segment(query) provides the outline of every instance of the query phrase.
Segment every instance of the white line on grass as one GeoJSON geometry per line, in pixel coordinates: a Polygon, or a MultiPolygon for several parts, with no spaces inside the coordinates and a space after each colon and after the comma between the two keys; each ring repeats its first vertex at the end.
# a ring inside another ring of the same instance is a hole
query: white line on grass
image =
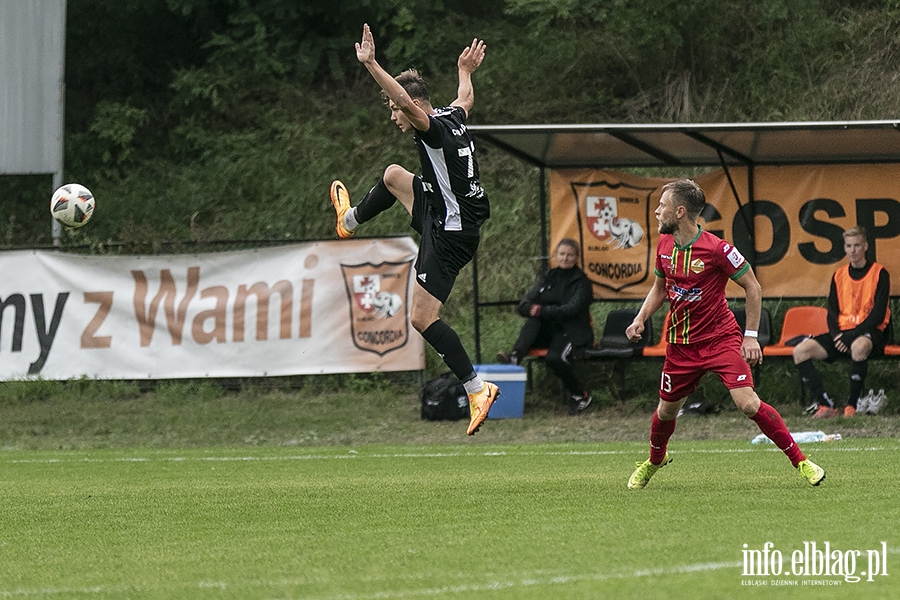
{"type": "MultiPolygon", "coordinates": [[[[741,561],[728,562],[713,562],[640,569],[615,573],[591,573],[579,575],[561,575],[542,577],[527,577],[502,581],[494,581],[477,584],[381,591],[361,594],[341,594],[321,596],[317,600],[388,600],[409,597],[422,597],[536,587],[546,587],[584,582],[599,582],[613,580],[623,580],[741,568],[741,561]]],[[[202,581],[195,584],[129,587],[124,585],[104,587],[98,586],[79,588],[66,587],[60,588],[49,587],[29,589],[0,590],[0,598],[49,597],[58,596],[107,594],[115,592],[130,591],[143,593],[164,590],[175,593],[180,589],[184,590],[197,588],[238,589],[249,587],[261,588],[273,586],[309,585],[309,580],[295,581],[282,579],[277,581],[258,581],[233,583],[202,581]]],[[[889,554],[900,554],[900,548],[887,548],[889,554]]]]}
{"type": "MultiPolygon", "coordinates": [[[[727,563],[708,563],[649,569],[642,569],[629,572],[607,574],[599,573],[576,575],[551,576],[543,578],[530,577],[514,580],[488,582],[481,584],[444,586],[440,587],[383,591],[361,594],[342,594],[321,596],[319,600],[370,600],[472,593],[524,587],[553,586],[589,581],[602,581],[614,579],[628,579],[671,574],[688,573],[741,567],[741,562],[729,562],[727,563]]],[[[0,598],[68,596],[77,594],[84,595],[106,594],[126,590],[123,586],[109,587],[94,586],[82,588],[57,588],[49,587],[33,589],[0,590],[0,598]]],[[[289,581],[257,581],[232,584],[238,589],[247,586],[259,587],[292,585],[289,581]]],[[[225,582],[211,582],[206,581],[196,584],[185,584],[181,589],[208,588],[228,589],[233,586],[225,582]]],[[[127,588],[133,591],[146,592],[164,590],[177,592],[178,585],[167,585],[160,588],[142,586],[138,588],[127,588]]]]}
{"type": "MultiPolygon", "coordinates": [[[[622,580],[722,570],[740,568],[743,563],[739,561],[731,562],[713,562],[642,569],[612,573],[592,573],[580,575],[562,575],[541,577],[528,577],[503,581],[495,581],[478,584],[412,589],[383,591],[359,594],[343,594],[320,596],[315,600],[388,600],[412,597],[442,596],[452,594],[461,594],[532,587],[545,587],[583,582],[599,582],[613,580],[622,580]]],[[[900,554],[900,548],[887,548],[889,554],[900,554]]]]}
{"type": "MultiPolygon", "coordinates": [[[[345,454],[312,454],[277,456],[205,456],[113,457],[109,458],[71,457],[66,456],[35,459],[5,459],[0,456],[0,463],[13,464],[36,464],[130,462],[140,463],[149,462],[230,462],[263,461],[341,460],[370,458],[387,459],[410,458],[414,459],[427,458],[490,457],[519,456],[588,456],[631,455],[645,451],[641,450],[553,451],[490,451],[428,452],[368,453],[352,450],[345,454]]],[[[816,451],[856,452],[889,451],[900,451],[900,445],[882,447],[868,446],[838,446],[830,443],[826,445],[815,445],[816,451]]],[[[676,450],[672,453],[728,454],[756,452],[760,450],[778,452],[778,448],[773,447],[755,448],[688,449],[676,450]]]]}
{"type": "MultiPolygon", "coordinates": [[[[741,561],[704,563],[651,568],[617,573],[594,573],[579,575],[559,575],[543,577],[527,577],[513,580],[488,582],[476,585],[463,585],[375,592],[367,594],[342,594],[320,597],[320,600],[356,600],[401,598],[411,596],[436,596],[441,594],[475,592],[515,588],[557,585],[589,581],[601,581],[617,579],[627,579],[709,571],[741,567],[741,561]]],[[[22,588],[10,590],[0,590],[0,598],[40,597],[105,594],[127,591],[139,591],[144,592],[166,590],[174,592],[179,589],[208,588],[224,589],[246,587],[255,587],[309,585],[311,580],[280,579],[276,581],[259,580],[250,582],[199,581],[195,584],[132,587],[125,584],[115,586],[67,587],[47,587],[32,589],[22,588]]],[[[890,547],[885,550],[890,554],[900,554],[900,548],[890,547]]]]}
{"type": "MultiPolygon", "coordinates": [[[[341,594],[317,597],[317,600],[389,600],[410,597],[421,597],[450,595],[534,587],[547,587],[585,582],[595,582],[634,579],[729,569],[739,569],[743,563],[736,561],[734,562],[717,562],[654,568],[615,573],[598,573],[579,575],[553,576],[542,578],[526,578],[515,580],[489,582],[482,584],[437,587],[432,588],[382,591],[362,594],[341,594]]],[[[888,548],[890,554],[900,554],[900,548],[888,548]]]]}

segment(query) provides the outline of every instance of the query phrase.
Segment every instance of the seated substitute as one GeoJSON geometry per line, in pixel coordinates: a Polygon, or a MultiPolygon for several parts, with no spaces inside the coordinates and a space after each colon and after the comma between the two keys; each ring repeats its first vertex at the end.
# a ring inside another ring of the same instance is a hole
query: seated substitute
{"type": "Polygon", "coordinates": [[[882,264],[866,260],[868,245],[864,227],[852,227],[843,233],[845,253],[850,262],[836,270],[832,278],[828,299],[828,322],[829,332],[804,340],[793,349],[793,359],[803,383],[809,387],[816,403],[810,408],[816,410],[813,418],[832,418],[839,414],[832,398],[826,393],[821,376],[813,364],[815,360],[831,361],[843,355],[851,358],[849,395],[843,414],[846,418],[854,416],[868,369],[868,360],[872,353],[883,353],[885,332],[890,320],[889,300],[890,290],[889,273],[882,264]]]}
{"type": "Polygon", "coordinates": [[[519,302],[517,310],[526,320],[510,353],[499,352],[497,357],[499,362],[517,364],[533,347],[547,348],[546,364],[563,383],[571,395],[570,402],[570,414],[580,414],[590,403],[592,398],[578,377],[571,361],[580,357],[585,349],[593,344],[594,336],[589,308],[592,298],[592,284],[578,265],[580,249],[576,241],[570,238],[563,238],[558,244],[554,253],[556,267],[549,270],[519,302]]]}

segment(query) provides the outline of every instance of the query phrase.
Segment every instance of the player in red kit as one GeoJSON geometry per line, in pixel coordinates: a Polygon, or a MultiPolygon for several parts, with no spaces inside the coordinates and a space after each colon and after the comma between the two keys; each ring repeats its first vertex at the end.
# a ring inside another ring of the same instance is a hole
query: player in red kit
{"type": "Polygon", "coordinates": [[[651,423],[649,459],[638,464],[628,483],[628,489],[643,488],[660,468],[672,461],[666,448],[675,428],[677,415],[686,398],[696,390],[700,378],[707,372],[715,372],[729,391],[737,407],[786,454],[792,464],[811,485],[816,486],[825,478],[825,470],[807,459],[793,439],[779,413],[771,406],[761,401],[754,389],[751,368],[762,360],[762,352],[756,338],[761,309],[761,288],[749,264],[737,249],[718,237],[702,229],[697,220],[706,202],[703,190],[691,180],[678,180],[664,185],[656,214],[660,236],[655,267],[656,279],[633,322],[625,331],[631,341],[640,341],[645,321],[668,300],[669,316],[665,328],[668,344],[660,380],[660,401],[651,423]],[[727,304],[725,288],[730,278],[744,289],[746,298],[746,330],[742,332],[727,304]]]}

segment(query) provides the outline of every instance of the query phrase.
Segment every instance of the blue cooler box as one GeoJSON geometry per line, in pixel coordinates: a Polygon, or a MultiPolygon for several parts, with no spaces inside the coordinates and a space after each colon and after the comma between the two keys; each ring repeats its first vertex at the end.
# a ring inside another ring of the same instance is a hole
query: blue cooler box
{"type": "Polygon", "coordinates": [[[494,383],[500,388],[500,395],[491,408],[488,419],[516,418],[522,418],[524,409],[524,401],[526,381],[526,370],[523,366],[502,364],[488,364],[486,365],[474,365],[475,372],[480,376],[482,380],[494,383]]]}

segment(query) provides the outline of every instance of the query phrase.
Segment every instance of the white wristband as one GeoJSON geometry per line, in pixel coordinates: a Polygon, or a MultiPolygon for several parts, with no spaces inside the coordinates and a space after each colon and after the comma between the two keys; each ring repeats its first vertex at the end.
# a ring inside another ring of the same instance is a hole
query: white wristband
{"type": "Polygon", "coordinates": [[[746,337],[757,338],[758,336],[758,331],[754,330],[749,330],[749,329],[744,331],[744,336],[746,337]]]}

